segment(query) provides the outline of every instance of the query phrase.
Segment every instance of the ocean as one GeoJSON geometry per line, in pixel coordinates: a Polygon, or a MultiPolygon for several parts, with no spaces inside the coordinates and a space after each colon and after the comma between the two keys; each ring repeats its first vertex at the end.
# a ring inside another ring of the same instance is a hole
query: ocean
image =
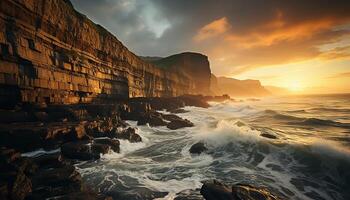
{"type": "Polygon", "coordinates": [[[245,100],[240,101],[210,102],[210,108],[187,107],[183,108],[189,112],[178,115],[189,120],[194,123],[194,127],[175,130],[170,130],[165,127],[136,126],[136,122],[128,121],[130,125],[137,128],[137,132],[143,139],[143,143],[131,143],[121,140],[121,153],[111,153],[103,155],[100,160],[93,162],[87,162],[76,164],[85,182],[98,191],[123,199],[173,199],[184,195],[189,199],[202,199],[198,192],[204,180],[217,179],[229,184],[243,183],[266,188],[283,199],[328,199],[345,200],[350,199],[350,95],[307,95],[245,100]],[[208,148],[207,152],[198,156],[189,154],[190,147],[197,142],[204,142],[208,148]],[[262,135],[275,136],[276,139],[264,137],[262,135]]]}

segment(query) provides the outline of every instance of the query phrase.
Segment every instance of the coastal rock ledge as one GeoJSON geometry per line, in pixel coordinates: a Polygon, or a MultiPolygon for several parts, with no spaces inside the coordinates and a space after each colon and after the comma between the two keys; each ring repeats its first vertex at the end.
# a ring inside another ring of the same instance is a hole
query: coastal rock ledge
{"type": "Polygon", "coordinates": [[[241,184],[237,184],[230,186],[228,186],[216,180],[211,180],[213,181],[208,181],[204,183],[200,191],[200,192],[206,200],[279,200],[279,198],[275,196],[265,189],[257,188],[250,185],[241,184]]]}

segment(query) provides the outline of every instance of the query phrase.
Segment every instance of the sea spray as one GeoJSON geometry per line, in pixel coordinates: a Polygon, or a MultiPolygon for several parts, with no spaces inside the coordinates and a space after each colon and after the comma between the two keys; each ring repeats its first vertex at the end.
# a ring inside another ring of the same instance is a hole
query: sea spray
{"type": "Polygon", "coordinates": [[[350,176],[348,170],[350,166],[349,161],[349,137],[346,133],[346,127],[329,125],[320,127],[314,124],[308,124],[290,123],[295,120],[313,118],[331,120],[335,122],[346,121],[349,115],[343,112],[335,113],[320,113],[316,110],[310,111],[310,106],[314,107],[326,102],[321,102],[317,99],[300,100],[293,102],[288,99],[274,100],[269,99],[256,102],[234,102],[212,103],[212,107],[208,108],[184,107],[189,112],[178,114],[194,123],[195,127],[170,130],[165,127],[136,126],[136,122],[129,121],[130,126],[137,127],[137,132],[142,138],[143,142],[138,144],[121,141],[121,154],[113,153],[104,155],[98,163],[87,163],[78,166],[83,172],[83,178],[100,190],[106,192],[117,192],[128,194],[130,199],[136,199],[141,196],[145,198],[151,195],[158,199],[173,199],[180,193],[188,192],[196,194],[196,189],[201,188],[201,181],[212,179],[219,179],[229,184],[240,183],[245,183],[267,188],[284,199],[347,199],[350,176]],[[191,155],[189,151],[190,147],[199,141],[204,142],[208,149],[206,153],[199,155],[191,155]],[[277,137],[275,139],[262,137],[262,133],[268,133],[277,137]],[[277,115],[284,115],[281,119],[277,115]],[[286,112],[298,110],[298,112],[286,112]],[[308,112],[299,112],[303,110],[308,112]]]}

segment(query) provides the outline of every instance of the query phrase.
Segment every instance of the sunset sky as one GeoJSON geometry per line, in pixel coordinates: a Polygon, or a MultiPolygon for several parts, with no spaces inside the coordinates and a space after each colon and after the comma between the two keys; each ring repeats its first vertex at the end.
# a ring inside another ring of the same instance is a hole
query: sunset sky
{"type": "Polygon", "coordinates": [[[110,31],[132,51],[139,55],[146,56],[165,56],[186,51],[194,51],[208,55],[213,73],[218,76],[224,76],[242,79],[258,79],[265,85],[284,87],[298,93],[335,93],[350,92],[350,0],[328,0],[297,0],[289,1],[263,0],[139,0],[71,0],[76,9],[86,15],[95,22],[102,25],[110,31]]]}

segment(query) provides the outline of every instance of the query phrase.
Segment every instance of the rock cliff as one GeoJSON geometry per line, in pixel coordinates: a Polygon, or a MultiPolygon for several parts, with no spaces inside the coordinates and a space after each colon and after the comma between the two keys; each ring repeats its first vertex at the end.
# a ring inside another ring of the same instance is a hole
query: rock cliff
{"type": "Polygon", "coordinates": [[[159,59],[155,59],[151,57],[147,57],[146,59],[149,60],[162,69],[165,69],[173,73],[178,74],[182,77],[186,77],[194,82],[189,89],[190,94],[210,94],[210,86],[211,72],[208,57],[198,53],[186,52],[181,54],[172,55],[168,57],[159,59]]]}
{"type": "Polygon", "coordinates": [[[60,104],[83,103],[96,101],[122,99],[130,97],[175,96],[189,93],[192,83],[189,77],[185,77],[180,74],[161,69],[149,63],[142,60],[131,52],[114,36],[102,27],[94,23],[85,16],[75,11],[69,0],[1,0],[0,5],[0,45],[1,49],[0,62],[0,105],[16,104],[18,102],[51,103],[60,104]]]}
{"type": "Polygon", "coordinates": [[[219,93],[214,95],[219,95],[226,94],[230,95],[232,97],[257,97],[270,95],[271,93],[262,86],[259,80],[240,80],[232,78],[221,77],[217,77],[216,79],[215,75],[213,78],[212,76],[212,82],[217,83],[212,85],[212,90],[214,91],[219,91],[219,93]],[[216,90],[215,87],[220,89],[216,90]]]}

